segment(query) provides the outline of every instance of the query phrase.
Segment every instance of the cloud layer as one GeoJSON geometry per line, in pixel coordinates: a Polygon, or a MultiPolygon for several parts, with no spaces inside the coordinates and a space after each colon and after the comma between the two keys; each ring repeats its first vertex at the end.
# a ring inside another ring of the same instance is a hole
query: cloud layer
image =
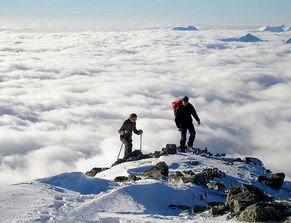
{"type": "MultiPolygon", "coordinates": [[[[67,171],[84,171],[96,166],[108,166],[115,161],[120,145],[117,130],[129,113],[136,112],[139,117],[137,127],[144,130],[143,147],[146,152],[158,150],[167,143],[178,143],[180,134],[176,131],[170,102],[180,96],[189,95],[202,121],[202,126],[197,128],[196,146],[205,146],[215,152],[259,156],[273,171],[284,171],[291,177],[289,165],[291,143],[289,137],[291,129],[291,73],[291,46],[284,42],[289,38],[288,33],[266,33],[256,32],[255,35],[267,41],[257,43],[221,42],[220,39],[245,35],[248,31],[240,30],[211,30],[191,32],[178,32],[162,29],[154,30],[64,33],[17,33],[5,31],[0,32],[0,183],[11,183],[48,176],[67,171]]],[[[139,138],[134,137],[135,148],[139,147],[139,138]]]]}

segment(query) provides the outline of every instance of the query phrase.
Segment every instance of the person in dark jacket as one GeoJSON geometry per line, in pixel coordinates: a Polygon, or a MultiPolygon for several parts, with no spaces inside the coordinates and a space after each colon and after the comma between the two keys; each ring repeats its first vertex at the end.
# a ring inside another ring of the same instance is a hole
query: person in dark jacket
{"type": "Polygon", "coordinates": [[[188,142],[188,147],[192,147],[195,139],[196,133],[193,123],[192,116],[193,116],[200,126],[200,120],[193,105],[189,103],[189,99],[186,95],[182,100],[182,104],[177,108],[176,118],[175,116],[175,122],[178,129],[181,133],[181,137],[180,144],[181,147],[184,151],[187,138],[187,130],[189,131],[190,135],[188,142]]]}
{"type": "Polygon", "coordinates": [[[143,134],[143,132],[141,129],[139,130],[136,129],[136,125],[137,115],[134,113],[132,113],[127,120],[125,120],[123,124],[119,130],[118,131],[119,135],[120,133],[120,140],[124,143],[125,147],[125,151],[124,156],[131,152],[132,152],[132,146],[133,148],[132,139],[132,132],[133,132],[138,135],[143,134]]]}

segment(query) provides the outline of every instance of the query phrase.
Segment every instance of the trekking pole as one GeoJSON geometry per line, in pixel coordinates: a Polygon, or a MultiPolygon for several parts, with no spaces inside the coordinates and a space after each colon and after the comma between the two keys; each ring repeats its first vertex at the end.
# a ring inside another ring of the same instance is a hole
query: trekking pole
{"type": "Polygon", "coordinates": [[[123,142],[122,142],[119,152],[117,159],[118,160],[123,146],[123,142]]]}
{"type": "Polygon", "coordinates": [[[142,151],[142,133],[140,136],[140,151],[142,151]]]}

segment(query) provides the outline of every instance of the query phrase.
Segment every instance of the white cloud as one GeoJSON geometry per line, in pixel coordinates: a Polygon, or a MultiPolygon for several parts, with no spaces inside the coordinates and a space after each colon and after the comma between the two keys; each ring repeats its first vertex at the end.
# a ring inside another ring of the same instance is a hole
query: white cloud
{"type": "MultiPolygon", "coordinates": [[[[196,126],[197,136],[196,146],[207,146],[211,151],[258,156],[272,169],[286,172],[290,178],[291,174],[285,159],[291,156],[290,151],[291,144],[288,135],[291,129],[290,103],[291,95],[291,79],[290,72],[291,50],[289,45],[284,43],[289,34],[259,33],[254,34],[267,41],[259,43],[222,43],[219,39],[245,35],[247,31],[238,30],[232,31],[209,30],[183,33],[160,29],[156,30],[113,32],[45,33],[24,33],[0,32],[0,130],[0,164],[1,182],[16,182],[69,171],[84,171],[96,166],[109,166],[115,161],[120,145],[117,131],[125,118],[132,112],[136,112],[139,117],[137,127],[144,129],[143,148],[147,153],[159,150],[167,143],[179,143],[179,134],[174,125],[171,103],[178,96],[188,95],[195,106],[203,124],[200,128],[196,126]]],[[[135,148],[139,148],[139,138],[135,135],[134,142],[135,148]]]]}

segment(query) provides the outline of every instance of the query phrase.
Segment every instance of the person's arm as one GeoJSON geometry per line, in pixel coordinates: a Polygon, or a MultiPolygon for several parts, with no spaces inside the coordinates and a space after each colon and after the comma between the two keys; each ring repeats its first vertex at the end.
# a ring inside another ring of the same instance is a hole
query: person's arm
{"type": "Polygon", "coordinates": [[[122,136],[126,134],[126,120],[118,131],[118,133],[122,136]]]}
{"type": "Polygon", "coordinates": [[[134,123],[133,126],[133,132],[138,135],[141,134],[141,130],[137,130],[136,127],[136,123],[134,123]]]}
{"type": "Polygon", "coordinates": [[[199,125],[200,123],[200,118],[199,118],[195,109],[193,105],[192,108],[192,112],[191,113],[192,115],[198,123],[199,125]]]}
{"type": "Polygon", "coordinates": [[[179,130],[181,128],[180,117],[180,109],[179,108],[181,107],[178,107],[176,113],[175,120],[176,126],[179,130]]]}

